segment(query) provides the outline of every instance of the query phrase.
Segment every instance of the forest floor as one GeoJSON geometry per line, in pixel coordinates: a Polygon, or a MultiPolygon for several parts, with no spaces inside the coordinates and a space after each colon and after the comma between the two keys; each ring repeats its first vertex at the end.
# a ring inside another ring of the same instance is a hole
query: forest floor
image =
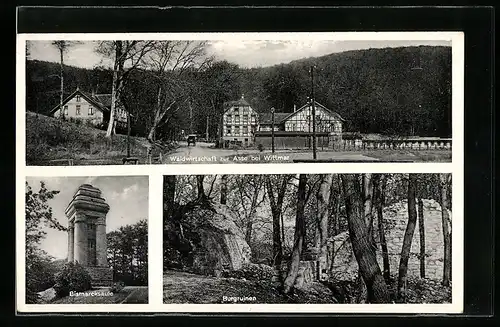
{"type": "Polygon", "coordinates": [[[163,303],[187,303],[208,304],[233,303],[334,303],[335,301],[330,290],[326,287],[319,283],[312,283],[305,288],[296,291],[289,297],[283,296],[279,291],[271,282],[263,281],[253,281],[244,279],[226,278],[219,278],[170,270],[165,272],[163,279],[163,303]]]}
{"type": "MultiPolygon", "coordinates": [[[[206,304],[232,303],[236,302],[241,303],[355,303],[356,294],[354,294],[356,287],[355,282],[336,283],[335,296],[330,288],[320,283],[312,283],[306,284],[301,288],[295,290],[293,295],[286,297],[282,295],[275,285],[268,281],[259,281],[231,278],[219,278],[178,271],[166,270],[163,279],[163,302],[181,304],[185,303],[206,304]],[[337,286],[343,284],[342,290],[337,286]]],[[[440,282],[427,279],[413,278],[408,278],[408,286],[405,303],[451,303],[451,287],[443,287],[440,282]]],[[[395,298],[395,294],[397,280],[393,280],[389,286],[391,298],[395,298]]]]}
{"type": "MultiPolygon", "coordinates": [[[[63,298],[55,299],[49,303],[53,304],[116,304],[120,303],[127,304],[144,304],[148,303],[148,286],[126,286],[119,292],[115,293],[111,296],[67,296],[63,298]]],[[[110,288],[101,288],[97,289],[100,292],[108,292],[110,288]]]]}

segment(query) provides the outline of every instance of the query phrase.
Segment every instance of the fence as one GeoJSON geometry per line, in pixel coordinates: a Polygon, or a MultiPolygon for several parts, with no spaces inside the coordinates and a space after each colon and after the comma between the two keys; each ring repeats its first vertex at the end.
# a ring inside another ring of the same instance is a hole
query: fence
{"type": "Polygon", "coordinates": [[[390,149],[397,149],[402,150],[406,149],[415,150],[451,150],[452,146],[452,138],[419,138],[417,139],[389,139],[367,140],[356,139],[346,140],[342,140],[331,147],[333,150],[342,151],[369,150],[390,149]]]}

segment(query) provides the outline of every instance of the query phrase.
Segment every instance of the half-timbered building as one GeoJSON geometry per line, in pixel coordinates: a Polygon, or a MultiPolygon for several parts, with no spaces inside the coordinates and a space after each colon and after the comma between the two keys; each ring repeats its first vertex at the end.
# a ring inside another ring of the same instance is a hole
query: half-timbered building
{"type": "Polygon", "coordinates": [[[254,143],[254,137],[258,124],[258,117],[257,113],[245,99],[243,94],[241,98],[235,101],[231,101],[224,103],[223,128],[223,141],[228,142],[235,142],[244,146],[248,146],[254,143]]]}

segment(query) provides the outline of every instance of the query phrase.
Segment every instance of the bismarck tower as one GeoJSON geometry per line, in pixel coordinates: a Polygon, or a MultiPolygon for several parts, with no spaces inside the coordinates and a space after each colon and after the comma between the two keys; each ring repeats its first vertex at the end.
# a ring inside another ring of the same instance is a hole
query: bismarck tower
{"type": "Polygon", "coordinates": [[[112,271],[108,265],[107,258],[106,221],[106,215],[110,208],[109,206],[101,196],[101,191],[89,184],[84,184],[79,187],[65,211],[65,213],[69,221],[68,226],[68,262],[77,262],[84,266],[91,276],[93,286],[111,286],[113,282],[113,275],[112,271]]]}

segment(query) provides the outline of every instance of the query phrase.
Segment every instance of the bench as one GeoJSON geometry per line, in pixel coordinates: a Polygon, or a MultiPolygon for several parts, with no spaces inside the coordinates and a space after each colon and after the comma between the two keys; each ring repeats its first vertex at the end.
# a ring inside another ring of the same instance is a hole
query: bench
{"type": "Polygon", "coordinates": [[[125,164],[129,164],[129,163],[137,165],[139,160],[137,157],[126,157],[122,159],[122,163],[125,164]]]}

